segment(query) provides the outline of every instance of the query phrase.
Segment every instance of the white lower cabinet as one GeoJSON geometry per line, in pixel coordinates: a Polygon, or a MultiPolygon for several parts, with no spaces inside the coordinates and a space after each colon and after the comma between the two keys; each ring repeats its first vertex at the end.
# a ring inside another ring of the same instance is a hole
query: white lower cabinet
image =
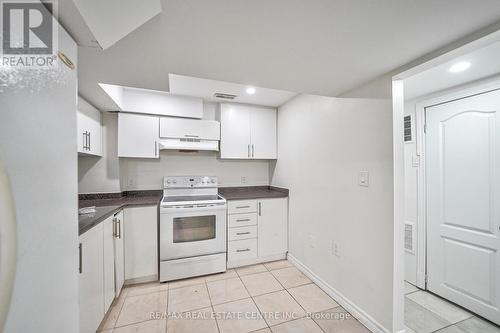
{"type": "Polygon", "coordinates": [[[287,199],[279,198],[274,199],[265,199],[259,200],[258,205],[258,252],[259,256],[264,257],[275,255],[287,252],[288,248],[288,204],[287,199]]]}
{"type": "Polygon", "coordinates": [[[158,227],[158,206],[145,206],[143,207],[129,207],[124,209],[124,218],[125,222],[124,229],[124,240],[125,250],[124,254],[125,260],[125,279],[128,280],[134,279],[139,282],[150,280],[157,279],[158,269],[158,235],[157,231],[158,227]]]}
{"type": "Polygon", "coordinates": [[[79,273],[79,321],[80,333],[95,333],[104,315],[104,304],[103,299],[104,295],[103,272],[103,224],[101,223],[79,237],[79,250],[80,256],[79,273]]]}
{"type": "Polygon", "coordinates": [[[285,258],[288,250],[288,198],[273,198],[270,199],[228,201],[228,268],[242,266],[260,262],[275,260],[285,258]]]}
{"type": "Polygon", "coordinates": [[[115,258],[114,262],[115,268],[115,297],[118,298],[119,297],[124,284],[125,278],[125,270],[124,247],[124,237],[123,232],[124,222],[124,215],[123,210],[114,216],[115,232],[114,242],[115,258]]]}
{"type": "Polygon", "coordinates": [[[98,328],[107,311],[108,311],[114,299],[119,296],[124,280],[124,267],[122,227],[123,211],[120,211],[102,222],[86,232],[79,237],[79,254],[80,259],[79,268],[79,289],[80,333],[94,333],[98,328]]]}
{"type": "Polygon", "coordinates": [[[103,294],[104,302],[104,307],[105,311],[110,307],[115,297],[115,264],[114,249],[115,221],[113,218],[109,218],[102,223],[103,227],[103,270],[104,296],[103,294]]]}

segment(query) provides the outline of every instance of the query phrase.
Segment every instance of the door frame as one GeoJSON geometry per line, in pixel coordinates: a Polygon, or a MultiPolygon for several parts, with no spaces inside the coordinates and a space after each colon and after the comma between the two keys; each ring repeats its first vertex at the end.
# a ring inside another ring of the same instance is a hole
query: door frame
{"type": "Polygon", "coordinates": [[[418,177],[417,186],[417,247],[416,251],[417,259],[417,278],[416,276],[417,287],[427,290],[427,239],[428,235],[427,220],[427,208],[426,204],[427,194],[426,169],[426,137],[425,133],[426,115],[426,109],[435,106],[490,92],[500,90],[500,75],[495,77],[465,85],[429,96],[415,103],[415,118],[416,146],[417,156],[419,156],[419,167],[417,173],[418,177]]]}

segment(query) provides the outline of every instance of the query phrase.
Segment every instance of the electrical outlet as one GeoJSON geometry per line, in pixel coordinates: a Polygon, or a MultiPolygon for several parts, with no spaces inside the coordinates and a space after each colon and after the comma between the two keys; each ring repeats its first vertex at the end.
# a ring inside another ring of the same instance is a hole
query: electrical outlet
{"type": "Polygon", "coordinates": [[[358,185],[361,186],[365,187],[369,187],[369,172],[367,171],[360,171],[358,175],[358,185]]]}
{"type": "Polygon", "coordinates": [[[243,184],[247,183],[247,179],[246,176],[242,176],[241,179],[241,183],[243,184]]]}
{"type": "Polygon", "coordinates": [[[333,239],[332,241],[332,254],[337,257],[340,257],[339,248],[338,242],[337,244],[333,239]]]}
{"type": "Polygon", "coordinates": [[[309,233],[308,239],[309,237],[309,244],[310,248],[315,248],[316,246],[316,237],[314,235],[310,234],[309,233]]]}

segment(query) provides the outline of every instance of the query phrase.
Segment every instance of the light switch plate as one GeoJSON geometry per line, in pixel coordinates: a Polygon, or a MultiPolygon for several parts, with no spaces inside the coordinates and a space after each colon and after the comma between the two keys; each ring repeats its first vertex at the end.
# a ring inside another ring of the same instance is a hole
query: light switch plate
{"type": "Polygon", "coordinates": [[[360,171],[358,175],[358,185],[361,186],[368,187],[369,185],[369,172],[367,171],[360,171]]]}

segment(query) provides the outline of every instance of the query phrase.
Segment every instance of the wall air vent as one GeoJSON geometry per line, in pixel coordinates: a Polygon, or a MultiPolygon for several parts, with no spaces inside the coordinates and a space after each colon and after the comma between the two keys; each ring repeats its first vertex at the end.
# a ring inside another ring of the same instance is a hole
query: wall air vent
{"type": "Polygon", "coordinates": [[[414,230],[415,224],[411,222],[405,222],[405,234],[404,243],[405,249],[406,251],[414,254],[415,252],[414,246],[415,238],[414,230]]]}
{"type": "Polygon", "coordinates": [[[411,142],[412,140],[412,119],[410,115],[404,117],[404,142],[411,142]]]}
{"type": "Polygon", "coordinates": [[[232,100],[236,98],[238,96],[236,95],[220,93],[215,93],[214,96],[216,98],[224,99],[228,100],[232,100]]]}

